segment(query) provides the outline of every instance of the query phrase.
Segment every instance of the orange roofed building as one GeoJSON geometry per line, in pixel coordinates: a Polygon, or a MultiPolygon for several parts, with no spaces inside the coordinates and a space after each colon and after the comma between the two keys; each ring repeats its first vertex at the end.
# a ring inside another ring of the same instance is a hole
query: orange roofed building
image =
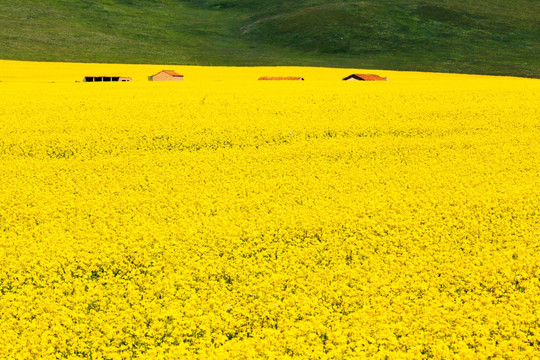
{"type": "Polygon", "coordinates": [[[179,74],[176,72],[172,70],[163,70],[158,73],[154,75],[148,77],[149,82],[150,81],[182,81],[183,79],[183,75],[179,74]]]}
{"type": "Polygon", "coordinates": [[[261,77],[257,80],[299,80],[303,81],[305,79],[302,77],[294,77],[290,76],[286,77],[270,77],[264,76],[266,77],[261,77]]]}
{"type": "Polygon", "coordinates": [[[342,79],[342,80],[347,81],[388,81],[388,77],[380,77],[379,75],[371,74],[352,74],[348,76],[342,79]]]}

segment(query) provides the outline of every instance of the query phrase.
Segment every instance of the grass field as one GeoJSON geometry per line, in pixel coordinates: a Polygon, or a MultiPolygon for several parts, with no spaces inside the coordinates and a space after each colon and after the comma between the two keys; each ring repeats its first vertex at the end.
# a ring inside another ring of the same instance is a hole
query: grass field
{"type": "Polygon", "coordinates": [[[149,83],[145,78],[167,66],[32,63],[0,61],[0,344],[0,358],[43,359],[313,358],[436,359],[536,359],[540,351],[540,246],[540,150],[539,81],[535,79],[378,71],[388,82],[340,82],[351,70],[314,68],[235,68],[173,67],[187,78],[181,83],[149,83]],[[75,83],[88,74],[133,76],[132,83],[75,83]],[[305,82],[257,82],[260,75],[304,75],[305,82]]]}
{"type": "Polygon", "coordinates": [[[478,0],[474,2],[463,0],[378,0],[356,1],[329,0],[275,1],[249,0],[110,0],[88,1],[54,0],[1,0],[0,5],[0,59],[87,62],[212,65],[297,65],[492,74],[540,77],[540,43],[539,2],[528,0],[478,0]]]}

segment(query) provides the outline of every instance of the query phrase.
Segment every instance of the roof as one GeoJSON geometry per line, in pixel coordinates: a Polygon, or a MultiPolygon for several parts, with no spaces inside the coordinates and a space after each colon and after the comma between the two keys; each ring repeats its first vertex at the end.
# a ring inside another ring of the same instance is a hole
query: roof
{"type": "Polygon", "coordinates": [[[368,81],[384,81],[389,79],[378,76],[380,75],[370,74],[352,74],[342,79],[344,80],[348,79],[352,77],[359,78],[357,79],[368,81]]]}
{"type": "Polygon", "coordinates": [[[261,77],[257,80],[304,80],[304,78],[302,77],[295,77],[289,76],[287,77],[261,77]]]}
{"type": "Polygon", "coordinates": [[[165,73],[174,77],[183,77],[183,75],[179,74],[176,72],[172,70],[163,70],[157,73],[152,76],[155,76],[161,73],[165,73]]]}
{"type": "Polygon", "coordinates": [[[98,78],[109,77],[113,78],[111,77],[127,78],[127,76],[110,75],[98,75],[100,76],[92,75],[88,75],[84,77],[98,78]]]}

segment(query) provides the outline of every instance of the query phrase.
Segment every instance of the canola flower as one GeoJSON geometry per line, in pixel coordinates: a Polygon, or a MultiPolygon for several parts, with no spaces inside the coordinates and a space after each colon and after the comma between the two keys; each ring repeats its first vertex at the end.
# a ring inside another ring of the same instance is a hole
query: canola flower
{"type": "Polygon", "coordinates": [[[343,82],[339,79],[355,71],[344,69],[174,67],[186,77],[183,83],[152,83],[145,77],[170,66],[134,65],[62,64],[0,61],[0,358],[27,359],[225,359],[356,359],[540,359],[540,82],[536,79],[380,71],[390,82],[343,82]],[[76,84],[86,75],[132,75],[133,83],[76,84]],[[259,76],[304,76],[305,82],[256,82],[259,76]]]}

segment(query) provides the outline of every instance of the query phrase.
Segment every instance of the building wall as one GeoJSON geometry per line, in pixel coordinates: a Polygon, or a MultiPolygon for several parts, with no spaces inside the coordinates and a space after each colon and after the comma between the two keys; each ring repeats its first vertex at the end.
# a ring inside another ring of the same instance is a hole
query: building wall
{"type": "Polygon", "coordinates": [[[159,73],[153,76],[153,81],[182,81],[183,79],[183,77],[174,77],[166,73],[159,73]]]}

